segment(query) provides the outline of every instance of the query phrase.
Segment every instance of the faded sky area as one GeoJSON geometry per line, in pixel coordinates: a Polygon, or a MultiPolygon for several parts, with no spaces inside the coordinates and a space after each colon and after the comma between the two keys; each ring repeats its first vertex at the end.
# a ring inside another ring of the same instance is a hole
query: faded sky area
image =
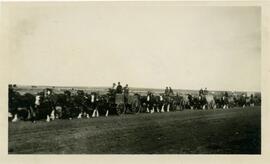
{"type": "Polygon", "coordinates": [[[199,89],[204,86],[214,90],[237,90],[260,91],[261,76],[260,71],[261,66],[260,19],[260,7],[220,7],[159,5],[111,2],[111,3],[28,3],[21,4],[17,3],[3,5],[3,15],[5,26],[9,36],[10,78],[10,83],[36,85],[77,86],[110,86],[114,82],[128,83],[132,87],[139,87],[162,88],[169,86],[180,89],[199,89]]]}

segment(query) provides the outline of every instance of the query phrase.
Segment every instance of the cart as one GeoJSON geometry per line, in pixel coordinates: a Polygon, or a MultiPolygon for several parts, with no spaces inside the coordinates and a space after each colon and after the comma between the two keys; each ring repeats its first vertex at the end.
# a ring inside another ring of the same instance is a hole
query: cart
{"type": "Polygon", "coordinates": [[[124,98],[124,94],[116,94],[115,97],[116,111],[117,114],[120,115],[124,113],[125,113],[125,107],[124,98]]]}

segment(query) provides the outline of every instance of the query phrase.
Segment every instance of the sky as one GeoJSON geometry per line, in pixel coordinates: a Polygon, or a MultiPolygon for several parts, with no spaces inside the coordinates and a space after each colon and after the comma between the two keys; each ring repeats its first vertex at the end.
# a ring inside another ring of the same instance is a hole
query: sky
{"type": "Polygon", "coordinates": [[[260,19],[261,11],[259,7],[188,6],[143,4],[114,2],[108,3],[93,3],[15,3],[3,5],[4,28],[7,32],[9,47],[9,58],[10,84],[36,85],[73,86],[111,86],[113,82],[120,82],[124,85],[128,83],[130,87],[163,88],[167,86],[179,89],[198,89],[207,87],[208,89],[219,90],[260,91],[261,77],[261,48],[260,19]]]}

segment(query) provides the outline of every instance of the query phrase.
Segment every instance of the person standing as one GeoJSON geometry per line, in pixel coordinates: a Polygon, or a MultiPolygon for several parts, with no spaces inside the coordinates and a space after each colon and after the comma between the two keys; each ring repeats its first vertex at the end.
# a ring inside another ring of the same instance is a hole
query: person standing
{"type": "Polygon", "coordinates": [[[116,90],[116,84],[114,82],[112,88],[114,90],[116,90]]]}
{"type": "Polygon", "coordinates": [[[116,89],[116,93],[122,94],[120,93],[124,92],[122,91],[122,87],[119,81],[118,84],[118,85],[116,89]]]}
{"type": "Polygon", "coordinates": [[[203,91],[202,87],[199,91],[199,95],[202,96],[203,95],[203,91]]]}
{"type": "Polygon", "coordinates": [[[124,90],[124,100],[125,104],[128,103],[128,102],[129,88],[127,83],[126,85],[123,90],[124,90]]]}
{"type": "Polygon", "coordinates": [[[124,88],[124,94],[127,95],[129,94],[129,88],[127,83],[126,86],[124,88]]]}
{"type": "Polygon", "coordinates": [[[208,93],[208,91],[206,87],[204,90],[204,95],[207,95],[208,93]]]}
{"type": "Polygon", "coordinates": [[[225,97],[229,97],[228,92],[226,90],[224,94],[225,97]]]}
{"type": "Polygon", "coordinates": [[[165,92],[165,96],[168,96],[169,92],[168,86],[167,88],[166,86],[165,92]]]}
{"type": "Polygon", "coordinates": [[[111,96],[115,95],[116,91],[116,85],[117,84],[113,83],[112,88],[109,88],[109,95],[111,96]]]}

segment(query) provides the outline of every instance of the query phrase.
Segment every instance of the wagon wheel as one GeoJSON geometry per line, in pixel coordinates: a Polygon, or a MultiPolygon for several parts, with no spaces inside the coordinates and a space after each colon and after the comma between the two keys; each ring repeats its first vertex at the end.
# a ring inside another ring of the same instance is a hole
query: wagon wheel
{"type": "Polygon", "coordinates": [[[142,108],[139,104],[136,108],[136,114],[139,114],[141,111],[142,108]]]}
{"type": "Polygon", "coordinates": [[[140,111],[140,105],[135,102],[131,104],[131,111],[133,114],[141,112],[140,111]]]}
{"type": "Polygon", "coordinates": [[[125,107],[123,103],[119,104],[117,104],[116,109],[116,113],[119,115],[123,114],[125,110],[125,107]]]}

